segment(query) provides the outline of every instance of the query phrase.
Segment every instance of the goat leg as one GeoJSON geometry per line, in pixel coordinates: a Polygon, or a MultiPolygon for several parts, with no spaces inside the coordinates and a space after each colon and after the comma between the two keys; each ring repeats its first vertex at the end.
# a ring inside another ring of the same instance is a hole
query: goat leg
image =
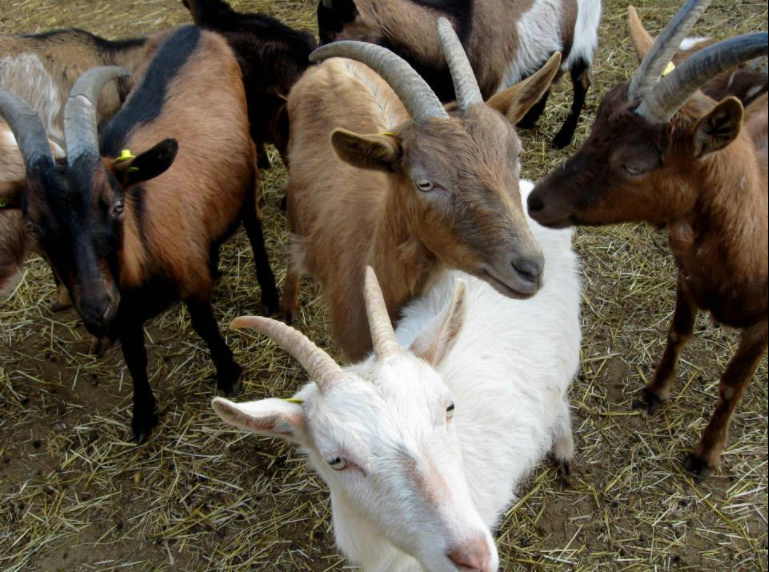
{"type": "Polygon", "coordinates": [[[221,334],[219,327],[214,315],[210,301],[187,301],[187,305],[191,318],[193,328],[208,346],[217,371],[217,388],[229,396],[239,393],[241,389],[240,379],[242,371],[240,367],[235,361],[232,353],[221,334]]]}
{"type": "Polygon", "coordinates": [[[571,79],[573,87],[573,97],[572,106],[569,113],[562,127],[559,132],[555,137],[552,144],[555,149],[562,149],[570,145],[572,141],[586,100],[586,96],[591,84],[590,71],[589,64],[583,60],[575,62],[570,72],[571,79]]]}
{"type": "Polygon", "coordinates": [[[147,374],[147,355],[144,340],[143,327],[141,323],[125,324],[120,339],[124,358],[133,380],[133,404],[132,425],[133,439],[139,444],[144,443],[148,438],[152,430],[158,423],[155,400],[149,382],[147,374]]]}
{"type": "Polygon", "coordinates": [[[664,354],[657,368],[652,382],[643,389],[641,399],[634,403],[634,408],[644,408],[652,415],[670,396],[670,388],[676,376],[676,367],[681,351],[691,338],[697,313],[697,307],[694,300],[687,290],[682,278],[679,278],[675,311],[669,332],[667,344],[664,354]]]}
{"type": "Polygon", "coordinates": [[[719,390],[719,401],[715,411],[695,451],[688,456],[685,462],[686,468],[700,479],[704,478],[710,471],[719,467],[721,454],[727,442],[731,418],[745,390],[750,382],[767,347],[768,322],[764,320],[758,324],[743,330],[738,349],[729,364],[721,379],[719,390]]]}
{"type": "Polygon", "coordinates": [[[262,293],[262,303],[268,314],[276,314],[279,309],[279,295],[274,274],[271,268],[268,254],[266,248],[261,219],[260,219],[255,200],[248,200],[244,210],[243,221],[254,255],[257,277],[262,293]]]}

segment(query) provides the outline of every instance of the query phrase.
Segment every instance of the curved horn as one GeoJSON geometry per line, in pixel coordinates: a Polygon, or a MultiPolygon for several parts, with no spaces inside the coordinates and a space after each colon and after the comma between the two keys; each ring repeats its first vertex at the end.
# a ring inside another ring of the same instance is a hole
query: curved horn
{"type": "Polygon", "coordinates": [[[401,352],[401,347],[397,341],[395,335],[382,290],[372,266],[366,266],[364,293],[366,307],[373,347],[377,358],[381,360],[401,352]]]}
{"type": "Polygon", "coordinates": [[[659,78],[664,70],[680,47],[682,41],[710,4],[712,0],[688,0],[668,24],[653,45],[632,77],[627,98],[631,101],[644,97],[659,78]]]}
{"type": "Polygon", "coordinates": [[[765,33],[752,33],[720,42],[698,52],[689,58],[672,73],[663,78],[642,101],[636,112],[651,122],[663,123],[668,122],[686,102],[690,96],[716,75],[731,69],[744,62],[769,53],[769,35],[765,33]]]}
{"type": "Polygon", "coordinates": [[[8,124],[14,135],[28,171],[43,160],[51,167],[54,161],[50,148],[46,132],[38,115],[25,101],[7,91],[0,89],[0,115],[8,124]]]}
{"type": "Polygon", "coordinates": [[[64,111],[64,131],[69,165],[72,165],[80,157],[85,154],[99,155],[99,147],[97,129],[97,108],[100,94],[105,85],[113,79],[130,76],[130,72],[123,68],[115,66],[104,66],[88,70],[78,79],[70,92],[64,111]]]}
{"type": "Polygon", "coordinates": [[[448,114],[438,98],[430,87],[406,61],[389,50],[377,45],[363,42],[351,41],[339,41],[320,47],[310,54],[310,60],[316,63],[332,57],[344,57],[359,61],[367,65],[375,71],[391,86],[415,121],[422,121],[432,118],[448,118],[448,114]]]}
{"type": "Polygon", "coordinates": [[[449,67],[459,108],[464,112],[470,106],[483,102],[483,97],[473,70],[463,46],[450,22],[441,16],[438,20],[438,33],[442,48],[449,67]]]}
{"type": "Polygon", "coordinates": [[[234,329],[253,329],[269,337],[298,361],[309,375],[317,384],[321,392],[325,392],[335,383],[339,382],[344,376],[342,368],[324,351],[317,346],[303,334],[297,330],[281,322],[269,318],[245,316],[234,320],[230,326],[234,329]]]}

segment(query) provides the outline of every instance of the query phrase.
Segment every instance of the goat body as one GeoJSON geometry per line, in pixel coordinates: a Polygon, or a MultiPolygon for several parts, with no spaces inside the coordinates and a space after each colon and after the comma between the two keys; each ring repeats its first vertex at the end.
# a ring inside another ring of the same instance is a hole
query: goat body
{"type": "MultiPolygon", "coordinates": [[[[574,97],[571,112],[554,141],[555,147],[564,147],[571,142],[590,84],[590,69],[597,42],[601,11],[601,0],[474,0],[460,1],[398,0],[384,3],[373,0],[323,0],[318,7],[318,24],[322,43],[346,39],[360,40],[378,43],[391,49],[409,61],[428,82],[444,102],[454,99],[453,87],[441,54],[434,26],[434,19],[441,14],[452,21],[465,47],[485,98],[520,81],[536,71],[555,51],[564,53],[563,70],[570,73],[574,89],[574,97]]],[[[546,105],[547,94],[521,123],[521,127],[533,127],[546,105]]]]}
{"type": "MultiPolygon", "coordinates": [[[[528,302],[505,298],[484,282],[456,270],[443,273],[429,290],[406,307],[395,332],[399,347],[411,349],[382,357],[378,350],[366,360],[348,367],[327,388],[319,382],[307,385],[288,403],[274,399],[240,404],[215,399],[214,407],[225,421],[249,430],[299,443],[308,453],[308,461],[330,488],[336,542],[345,555],[368,571],[416,572],[473,569],[485,571],[498,569],[477,543],[457,549],[450,540],[455,535],[468,542],[480,533],[467,530],[476,525],[492,531],[517,494],[522,482],[551,450],[558,461],[568,464],[574,453],[567,391],[578,368],[580,343],[578,263],[571,247],[572,231],[555,231],[534,226],[533,231],[546,256],[545,286],[528,302]],[[449,318],[448,309],[459,280],[466,287],[461,320],[449,318]],[[444,427],[445,411],[451,420],[444,427]],[[441,561],[448,552],[450,563],[441,561]],[[470,504],[464,505],[466,490],[470,504]]],[[[279,339],[246,318],[235,321],[279,339]]],[[[524,194],[532,187],[524,182],[524,194]]]]}
{"type": "Polygon", "coordinates": [[[285,102],[291,88],[309,65],[309,55],[316,46],[315,38],[309,33],[292,29],[273,17],[258,13],[238,13],[222,0],[182,0],[193,16],[196,25],[223,34],[235,52],[242,70],[246,89],[252,136],[257,146],[261,168],[270,167],[264,148],[265,143],[275,144],[285,161],[288,142],[288,125],[285,113],[285,102]]]}

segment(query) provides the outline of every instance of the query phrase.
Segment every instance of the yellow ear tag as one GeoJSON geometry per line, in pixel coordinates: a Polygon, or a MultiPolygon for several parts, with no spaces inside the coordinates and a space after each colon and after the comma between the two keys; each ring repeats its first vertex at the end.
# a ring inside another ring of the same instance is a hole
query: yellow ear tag
{"type": "Polygon", "coordinates": [[[388,131],[386,131],[379,134],[383,136],[396,137],[397,135],[396,133],[388,131]]]}
{"type": "Polygon", "coordinates": [[[123,149],[121,152],[120,156],[114,161],[116,162],[123,162],[135,159],[137,157],[128,149],[123,149]]]}
{"type": "Polygon", "coordinates": [[[663,77],[668,75],[673,72],[676,68],[676,67],[673,62],[670,62],[665,69],[662,74],[663,77]]]}
{"type": "Polygon", "coordinates": [[[291,398],[287,399],[284,399],[284,401],[292,404],[302,405],[304,404],[304,400],[295,398],[291,398]]]}

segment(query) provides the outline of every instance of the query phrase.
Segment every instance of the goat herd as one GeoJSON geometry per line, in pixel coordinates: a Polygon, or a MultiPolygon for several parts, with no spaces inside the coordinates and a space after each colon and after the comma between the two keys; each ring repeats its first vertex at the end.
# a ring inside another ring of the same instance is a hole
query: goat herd
{"type": "Polygon", "coordinates": [[[630,35],[642,61],[630,80],[606,93],[589,137],[575,155],[535,186],[519,178],[521,145],[514,126],[537,122],[554,79],[569,70],[574,86],[573,108],[553,145],[570,144],[585,97],[601,12],[600,0],[518,1],[322,0],[318,8],[321,48],[313,38],[264,15],[235,13],[223,0],[183,0],[196,24],[144,38],[110,42],[78,29],[0,38],[0,143],[0,287],[8,291],[30,250],[45,257],[59,286],[58,307],[73,306],[99,345],[119,340],[133,383],[133,438],[143,443],[157,424],[156,404],[148,379],[143,324],[178,301],[186,303],[195,330],[207,343],[217,370],[217,389],[228,396],[239,391],[241,371],[220,332],[211,304],[220,247],[242,222],[252,245],[264,309],[290,321],[297,311],[300,277],[309,273],[322,287],[334,338],[351,365],[343,367],[301,333],[282,322],[262,317],[239,317],[232,327],[254,329],[274,340],[301,363],[312,380],[292,398],[238,403],[215,397],[212,407],[230,425],[298,444],[331,490],[336,542],[347,557],[367,570],[496,570],[500,562],[491,532],[523,479],[550,452],[566,472],[574,454],[568,391],[580,364],[579,269],[568,226],[644,221],[667,228],[679,271],[677,304],[667,348],[639,403],[652,412],[669,396],[679,352],[690,337],[698,308],[742,332],[740,345],[721,380],[717,409],[686,467],[700,478],[718,466],[732,415],[767,346],[767,77],[747,62],[767,54],[767,33],[755,33],[718,42],[685,39],[710,1],[688,0],[655,41],[630,7],[630,35]],[[292,241],[288,274],[280,297],[263,239],[256,169],[270,167],[263,144],[275,144],[289,170],[286,205],[292,241]]]}

